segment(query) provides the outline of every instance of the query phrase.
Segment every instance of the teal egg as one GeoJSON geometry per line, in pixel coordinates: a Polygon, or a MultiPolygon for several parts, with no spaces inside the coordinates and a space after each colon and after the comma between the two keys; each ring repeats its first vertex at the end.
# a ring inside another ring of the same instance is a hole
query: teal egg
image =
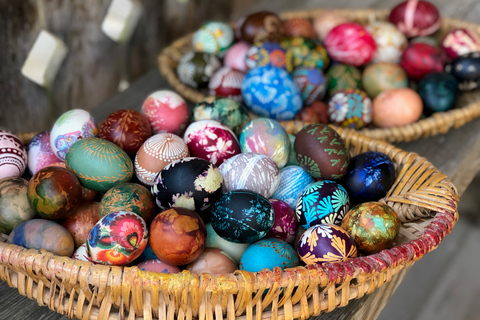
{"type": "Polygon", "coordinates": [[[243,254],[250,244],[246,243],[237,243],[225,240],[217,234],[213,228],[211,223],[207,223],[206,226],[207,233],[207,237],[205,243],[205,248],[211,247],[220,249],[224,251],[234,260],[236,264],[238,264],[243,254]]]}
{"type": "Polygon", "coordinates": [[[209,53],[214,54],[224,53],[227,48],[234,42],[234,34],[233,30],[227,23],[219,22],[206,22],[200,29],[195,32],[193,36],[192,43],[194,50],[200,52],[205,52],[209,53]]]}
{"type": "Polygon", "coordinates": [[[7,234],[7,235],[18,225],[23,222],[31,219],[35,216],[35,212],[27,197],[27,189],[28,181],[22,178],[11,177],[9,178],[0,179],[0,233],[7,234]]]}
{"type": "Polygon", "coordinates": [[[292,134],[288,134],[289,139],[290,143],[290,149],[288,159],[286,166],[295,165],[299,165],[299,163],[297,159],[296,158],[296,153],[294,149],[294,142],[296,137],[292,134]]]}
{"type": "Polygon", "coordinates": [[[299,265],[299,260],[295,249],[288,243],[282,240],[274,238],[264,238],[250,245],[241,257],[239,268],[246,271],[253,272],[258,272],[265,268],[272,269],[279,266],[282,270],[286,268],[291,268],[299,265]]]}
{"type": "Polygon", "coordinates": [[[443,72],[433,73],[426,76],[419,82],[417,90],[418,93],[422,99],[424,106],[424,112],[426,115],[430,115],[435,112],[442,112],[447,111],[454,107],[457,99],[458,91],[458,82],[453,75],[443,72]]]}

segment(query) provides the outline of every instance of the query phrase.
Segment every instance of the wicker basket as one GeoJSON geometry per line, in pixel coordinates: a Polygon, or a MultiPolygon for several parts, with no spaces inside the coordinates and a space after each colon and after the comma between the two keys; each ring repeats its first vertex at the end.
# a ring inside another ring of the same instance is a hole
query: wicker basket
{"type": "Polygon", "coordinates": [[[355,258],[345,262],[305,267],[296,267],[283,271],[279,268],[253,273],[238,270],[232,274],[217,276],[205,274],[198,276],[185,271],[179,274],[164,274],[141,271],[136,267],[114,267],[99,265],[57,256],[42,250],[28,250],[18,246],[0,242],[0,279],[17,288],[20,293],[61,314],[82,319],[170,319],[260,319],[264,318],[281,319],[304,318],[347,305],[351,299],[359,298],[390,281],[395,274],[410,266],[424,255],[437,247],[442,240],[452,229],[458,218],[457,205],[459,198],[455,187],[448,178],[423,158],[413,153],[406,152],[384,142],[380,142],[352,131],[337,129],[345,141],[352,155],[367,151],[380,151],[390,156],[396,165],[397,176],[393,186],[382,201],[395,209],[402,221],[402,226],[395,247],[369,256],[355,258]]]}
{"type": "MultiPolygon", "coordinates": [[[[413,124],[392,128],[364,128],[358,131],[373,138],[390,142],[414,141],[420,138],[426,137],[448,132],[451,128],[457,128],[480,116],[480,90],[464,93],[459,97],[456,108],[446,112],[438,112],[429,117],[421,119],[413,124]]],[[[183,54],[192,50],[192,33],[179,39],[163,50],[158,57],[158,62],[161,73],[175,90],[187,99],[195,103],[202,102],[208,95],[184,84],[177,78],[176,67],[183,54]]],[[[389,10],[367,10],[332,10],[341,13],[353,21],[364,24],[375,21],[388,21],[389,10]]],[[[470,28],[476,30],[480,35],[480,26],[472,23],[443,17],[441,29],[435,34],[440,40],[446,32],[453,28],[470,28]]],[[[311,10],[307,11],[286,12],[279,15],[283,19],[298,17],[310,19],[327,10],[311,10]]],[[[282,125],[286,128],[288,133],[295,134],[308,123],[292,120],[290,121],[281,121],[282,125]]]]}

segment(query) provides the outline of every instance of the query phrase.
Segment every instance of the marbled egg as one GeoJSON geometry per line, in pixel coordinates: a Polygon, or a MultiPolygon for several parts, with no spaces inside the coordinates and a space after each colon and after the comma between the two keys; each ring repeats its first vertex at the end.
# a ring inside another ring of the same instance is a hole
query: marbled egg
{"type": "Polygon", "coordinates": [[[148,228],[144,220],[135,213],[127,211],[115,211],[100,219],[96,224],[89,234],[86,243],[87,252],[90,259],[94,262],[107,265],[122,266],[127,264],[133,261],[142,253],[146,246],[148,241],[148,228]]]}
{"type": "Polygon", "coordinates": [[[391,89],[408,87],[408,78],[406,72],[398,64],[388,63],[373,63],[364,69],[362,76],[362,87],[368,95],[372,99],[382,92],[391,89]]]}
{"type": "Polygon", "coordinates": [[[88,254],[86,248],[86,243],[84,242],[83,244],[76,249],[72,256],[72,259],[81,261],[90,262],[95,263],[93,262],[92,262],[88,256],[88,254]]]}
{"type": "Polygon", "coordinates": [[[350,156],[344,141],[338,133],[331,127],[321,124],[309,124],[299,131],[295,139],[294,148],[297,154],[297,159],[302,167],[314,178],[329,179],[339,179],[345,174],[350,160],[350,156]]]}
{"type": "Polygon", "coordinates": [[[270,198],[281,200],[288,204],[292,209],[295,209],[298,199],[302,193],[314,180],[311,175],[306,172],[302,167],[296,165],[292,165],[284,168],[280,170],[280,182],[278,187],[274,193],[270,198]]]}
{"type": "Polygon", "coordinates": [[[309,20],[305,18],[296,17],[283,21],[285,36],[295,36],[314,39],[316,38],[316,34],[312,24],[309,20]]]}
{"type": "Polygon", "coordinates": [[[444,37],[441,44],[443,49],[446,53],[447,57],[453,60],[459,56],[473,52],[480,51],[480,38],[476,31],[472,29],[459,28],[455,28],[447,32],[444,37]]]}
{"type": "Polygon", "coordinates": [[[52,150],[50,143],[50,131],[43,131],[43,132],[36,134],[32,139],[28,146],[27,151],[28,156],[27,161],[28,168],[31,175],[33,175],[38,171],[52,163],[58,162],[59,160],[52,150]]]}
{"type": "Polygon", "coordinates": [[[224,187],[225,191],[231,191],[239,189],[244,189],[253,191],[260,194],[265,197],[268,198],[274,193],[280,183],[279,170],[276,164],[268,156],[256,153],[241,153],[225,161],[219,168],[224,180],[224,187]]]}
{"type": "Polygon", "coordinates": [[[277,67],[267,66],[253,69],[248,72],[242,85],[242,93],[245,104],[250,110],[261,116],[268,117],[278,120],[290,120],[294,118],[303,105],[301,95],[292,78],[285,70],[277,67]]]}
{"type": "Polygon", "coordinates": [[[324,41],[329,32],[335,27],[341,24],[348,23],[349,19],[341,13],[332,11],[333,10],[329,10],[316,15],[313,21],[313,26],[317,36],[321,41],[324,41]]]}
{"type": "Polygon", "coordinates": [[[378,95],[373,101],[372,107],[373,111],[372,116],[372,121],[375,126],[382,127],[394,127],[406,125],[415,122],[421,117],[423,109],[423,104],[421,98],[417,92],[409,88],[398,88],[385,91],[378,95]]]}
{"type": "Polygon", "coordinates": [[[194,261],[187,265],[186,269],[195,274],[201,275],[203,273],[215,275],[228,274],[233,272],[238,269],[236,263],[229,257],[227,253],[217,248],[205,248],[202,254],[194,261]]]}
{"type": "Polygon", "coordinates": [[[295,239],[297,227],[297,222],[296,218],[295,213],[291,206],[285,202],[281,200],[275,199],[269,199],[270,202],[274,210],[274,222],[272,227],[268,233],[267,233],[266,237],[279,239],[287,242],[288,243],[292,244],[295,239]]]}
{"type": "Polygon", "coordinates": [[[425,43],[413,43],[408,46],[403,53],[400,64],[407,74],[410,79],[415,81],[419,81],[428,74],[430,73],[443,71],[444,67],[444,55],[440,48],[434,47],[425,43]]]}
{"type": "Polygon", "coordinates": [[[259,41],[277,41],[281,39],[284,35],[283,23],[280,19],[275,13],[267,11],[260,11],[251,14],[245,17],[240,27],[240,33],[242,40],[247,42],[252,43],[259,41]]]}
{"type": "Polygon", "coordinates": [[[132,178],[134,170],[133,164],[127,153],[114,143],[100,138],[87,138],[79,141],[68,150],[65,161],[66,167],[74,173],[79,179],[82,185],[90,189],[103,192],[106,191],[115,185],[124,182],[128,182],[132,178]]]}
{"type": "Polygon", "coordinates": [[[305,105],[310,105],[316,100],[320,100],[324,98],[326,91],[327,84],[326,79],[322,71],[318,68],[298,67],[293,71],[292,76],[295,83],[297,87],[300,91],[305,105]]]}
{"type": "Polygon", "coordinates": [[[100,205],[98,202],[87,202],[79,205],[73,212],[68,219],[62,222],[62,226],[66,228],[70,233],[73,237],[75,244],[75,248],[79,247],[85,243],[91,230],[100,219],[99,211],[100,205]]]}
{"type": "Polygon", "coordinates": [[[193,35],[192,44],[195,51],[201,52],[205,52],[213,54],[223,54],[228,47],[234,42],[234,33],[232,28],[227,23],[212,21],[214,22],[208,22],[201,26],[193,35]]]}
{"type": "Polygon", "coordinates": [[[100,125],[99,132],[99,137],[114,143],[123,149],[130,157],[134,156],[143,143],[152,135],[152,130],[149,119],[146,115],[135,110],[127,109],[123,109],[112,112],[100,125]]]}
{"type": "Polygon", "coordinates": [[[446,66],[445,71],[452,74],[456,78],[458,82],[458,86],[461,91],[468,91],[476,89],[480,87],[480,52],[475,52],[467,54],[455,58],[452,63],[446,66]]]}
{"type": "Polygon", "coordinates": [[[204,223],[200,217],[195,211],[184,208],[173,208],[160,212],[154,219],[150,227],[150,238],[149,242],[152,249],[156,256],[162,261],[169,264],[178,265],[188,264],[198,258],[205,248],[206,232],[204,223]]]}
{"type": "Polygon", "coordinates": [[[159,133],[146,140],[137,153],[134,163],[136,176],[140,182],[148,186],[152,186],[156,175],[167,165],[172,162],[189,156],[190,154],[187,146],[179,136],[169,133],[159,133]]]}
{"type": "Polygon", "coordinates": [[[195,52],[191,51],[184,54],[180,60],[176,70],[178,77],[182,83],[194,88],[202,88],[207,86],[215,71],[221,67],[221,63],[215,55],[203,52],[195,52]]]}
{"type": "Polygon", "coordinates": [[[211,247],[220,249],[225,252],[233,259],[236,264],[239,264],[242,255],[249,245],[248,243],[237,243],[228,241],[219,236],[212,227],[211,223],[207,223],[206,226],[207,233],[207,237],[205,243],[205,247],[207,248],[211,247]]]}
{"type": "Polygon", "coordinates": [[[23,222],[31,219],[35,216],[35,212],[27,197],[27,189],[28,181],[19,177],[8,177],[0,180],[0,233],[8,235],[16,226],[23,222]]]}
{"type": "Polygon", "coordinates": [[[338,62],[358,66],[364,65],[372,60],[376,51],[376,46],[375,41],[370,33],[362,25],[355,23],[345,23],[337,26],[329,32],[325,40],[325,47],[330,57],[338,62]]]}
{"type": "Polygon", "coordinates": [[[57,119],[50,133],[50,142],[53,153],[62,161],[65,161],[66,153],[73,144],[79,140],[87,138],[94,137],[98,134],[98,128],[95,121],[87,111],[80,109],[74,109],[66,112],[57,119]]]}
{"type": "Polygon", "coordinates": [[[337,92],[329,101],[328,115],[331,122],[336,125],[344,127],[360,129],[368,125],[372,122],[372,102],[371,100],[364,91],[357,89],[350,89],[337,92]]]}
{"type": "Polygon", "coordinates": [[[354,242],[346,231],[340,227],[335,225],[322,224],[322,225],[313,226],[305,231],[300,238],[297,249],[298,254],[300,258],[305,264],[310,265],[346,261],[357,256],[357,249],[354,242]]]}
{"type": "Polygon", "coordinates": [[[428,116],[435,112],[442,112],[447,111],[453,108],[457,100],[458,90],[458,82],[454,76],[444,72],[432,73],[424,77],[418,84],[417,91],[423,102],[423,112],[428,116]]]}
{"type": "Polygon", "coordinates": [[[259,42],[252,45],[247,53],[245,57],[245,63],[248,70],[253,69],[258,67],[271,66],[282,68],[291,73],[292,67],[292,57],[291,52],[287,52],[279,43],[275,42],[259,42]]]}
{"type": "Polygon", "coordinates": [[[242,131],[240,137],[240,146],[243,153],[247,153],[250,152],[263,154],[271,158],[279,168],[283,168],[287,162],[290,148],[288,135],[283,127],[279,123],[274,120],[266,118],[258,118],[249,122],[242,131]]]}
{"type": "Polygon", "coordinates": [[[241,87],[245,77],[245,73],[244,72],[232,69],[229,67],[224,66],[216,71],[210,80],[208,86],[210,95],[215,96],[222,97],[226,97],[234,100],[239,102],[243,101],[243,99],[241,91],[241,87]]]}
{"type": "Polygon", "coordinates": [[[190,151],[191,156],[204,159],[212,163],[216,166],[220,166],[225,160],[234,156],[241,152],[238,140],[234,133],[226,126],[215,120],[202,120],[191,123],[185,132],[184,137],[184,141],[190,151]]]}
{"type": "Polygon", "coordinates": [[[408,44],[408,41],[404,34],[394,25],[391,23],[378,21],[370,24],[366,27],[367,31],[373,36],[376,46],[375,54],[373,58],[373,62],[382,62],[395,64],[399,62],[402,54],[408,44]]]}
{"type": "Polygon", "coordinates": [[[19,224],[9,235],[7,242],[30,249],[42,249],[51,252],[56,255],[71,257],[74,251],[74,240],[68,231],[58,223],[52,221],[41,219],[33,219],[19,224]]]}
{"type": "Polygon", "coordinates": [[[27,152],[22,142],[16,136],[9,132],[4,130],[0,130],[0,179],[11,177],[19,177],[23,175],[27,166],[27,152]]]}
{"type": "MultiPolygon", "coordinates": [[[[329,66],[330,61],[329,57],[325,48],[322,44],[317,41],[310,39],[299,37],[290,37],[281,41],[281,45],[287,50],[287,57],[291,54],[292,64],[293,68],[302,67],[318,68],[324,70],[329,66]]],[[[287,61],[288,62],[290,58],[288,58],[287,61]]]]}
{"type": "Polygon", "coordinates": [[[238,243],[252,243],[261,239],[269,232],[273,225],[274,221],[274,211],[272,206],[266,198],[255,192],[247,190],[235,190],[225,193],[219,200],[213,204],[211,212],[211,220],[212,226],[218,235],[227,240],[238,243]]]}
{"type": "Polygon", "coordinates": [[[353,66],[344,64],[338,64],[331,67],[326,73],[328,86],[328,94],[331,96],[340,91],[351,89],[355,89],[360,88],[362,75],[359,69],[353,66]]]}
{"type": "Polygon", "coordinates": [[[225,66],[229,67],[232,69],[238,70],[243,72],[247,72],[247,67],[245,63],[245,58],[249,49],[250,49],[250,45],[243,41],[241,41],[234,44],[228,49],[226,53],[223,61],[225,66]]]}
{"type": "Polygon", "coordinates": [[[247,249],[243,255],[239,266],[240,270],[243,270],[251,272],[258,272],[265,268],[272,270],[274,267],[280,267],[281,269],[292,268],[299,265],[299,260],[294,248],[289,244],[282,240],[274,238],[265,238],[251,244],[247,249]]]}
{"type": "Polygon", "coordinates": [[[402,32],[408,37],[424,36],[432,34],[440,28],[441,23],[439,11],[433,4],[427,1],[408,0],[396,5],[391,11],[389,17],[389,21],[397,26],[401,32],[402,32]]]}
{"type": "MultiPolygon", "coordinates": [[[[325,102],[319,101],[315,101],[311,104],[303,107],[296,116],[294,120],[299,120],[308,123],[316,123],[329,124],[330,122],[328,115],[328,106],[325,102]]],[[[291,148],[293,145],[291,142],[291,148]]],[[[290,164],[290,159],[289,162],[290,164]]]]}
{"type": "Polygon", "coordinates": [[[158,259],[150,259],[152,260],[147,260],[143,261],[137,265],[138,268],[143,271],[172,274],[180,273],[182,271],[175,265],[173,265],[165,263],[158,259]]]}

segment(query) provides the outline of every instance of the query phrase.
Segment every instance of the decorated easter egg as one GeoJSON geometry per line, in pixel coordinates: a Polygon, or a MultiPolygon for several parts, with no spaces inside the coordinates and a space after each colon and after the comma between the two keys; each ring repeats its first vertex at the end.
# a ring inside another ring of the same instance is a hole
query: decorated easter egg
{"type": "Polygon", "coordinates": [[[423,109],[423,104],[421,98],[417,92],[409,88],[397,88],[385,91],[380,94],[373,100],[372,109],[373,109],[372,120],[373,124],[379,127],[393,127],[406,125],[416,121],[421,117],[423,109]]]}
{"type": "Polygon", "coordinates": [[[96,224],[89,234],[86,243],[87,252],[90,259],[94,262],[107,265],[122,266],[131,262],[137,258],[146,247],[148,240],[148,229],[144,220],[135,213],[127,211],[115,211],[100,219],[96,224]]]}
{"type": "Polygon", "coordinates": [[[190,151],[191,156],[204,159],[212,163],[216,166],[220,165],[227,159],[241,152],[238,140],[234,133],[226,126],[215,120],[202,120],[191,123],[185,132],[184,137],[184,141],[190,151]]]}
{"type": "Polygon", "coordinates": [[[441,44],[443,49],[446,53],[447,57],[453,60],[459,56],[473,52],[480,51],[480,38],[474,29],[456,28],[447,32],[444,37],[441,44]]]}
{"type": "Polygon", "coordinates": [[[300,258],[305,264],[310,265],[346,261],[357,256],[357,249],[354,242],[346,231],[339,226],[326,224],[322,224],[307,229],[301,236],[297,247],[297,251],[300,258]]]}
{"type": "Polygon", "coordinates": [[[292,62],[293,68],[302,67],[318,68],[325,70],[329,65],[330,61],[326,50],[324,46],[317,41],[310,39],[299,37],[290,37],[285,39],[280,43],[287,51],[287,63],[289,60],[289,55],[291,55],[292,62]]]}
{"type": "Polygon", "coordinates": [[[241,41],[234,44],[227,50],[223,61],[225,66],[229,67],[232,69],[238,70],[243,72],[247,72],[247,67],[245,63],[245,58],[249,49],[250,49],[250,45],[243,41],[241,41]]]}
{"type": "Polygon", "coordinates": [[[444,54],[439,48],[423,43],[413,43],[408,46],[403,53],[400,64],[401,66],[406,72],[409,78],[415,81],[419,81],[428,74],[430,73],[443,71],[444,67],[444,54]]]}
{"type": "Polygon", "coordinates": [[[207,236],[205,246],[207,248],[216,248],[220,249],[226,253],[237,265],[240,261],[242,255],[249,245],[248,243],[237,243],[228,241],[219,236],[212,227],[211,223],[206,223],[207,236]]]}
{"type": "Polygon", "coordinates": [[[355,242],[358,250],[368,254],[372,254],[388,248],[392,247],[395,239],[399,232],[401,223],[399,218],[395,211],[390,207],[380,202],[365,202],[354,207],[347,213],[342,223],[341,227],[349,233],[355,242]]]}
{"type": "Polygon", "coordinates": [[[102,192],[106,191],[115,185],[124,182],[128,182],[132,178],[134,169],[132,162],[127,153],[114,143],[100,138],[88,138],[80,140],[68,150],[65,161],[66,167],[74,173],[79,179],[83,186],[93,190],[102,192]]]}
{"type": "Polygon", "coordinates": [[[152,260],[147,260],[143,261],[136,266],[140,269],[140,270],[154,272],[172,274],[180,273],[182,271],[175,265],[173,265],[165,263],[158,259],[150,259],[152,260]]]}
{"type": "Polygon", "coordinates": [[[0,180],[0,233],[8,235],[16,226],[23,222],[31,219],[35,216],[35,212],[27,197],[27,189],[28,181],[19,177],[8,177],[0,180]]]}
{"type": "Polygon", "coordinates": [[[339,126],[359,129],[364,127],[371,123],[372,119],[372,102],[371,100],[364,91],[357,89],[349,89],[347,90],[338,92],[330,99],[328,113],[330,121],[334,124],[339,126]]]}
{"type": "Polygon", "coordinates": [[[288,243],[292,244],[295,239],[296,232],[297,228],[297,222],[296,218],[295,213],[291,206],[285,202],[281,200],[275,199],[269,199],[270,203],[271,203],[274,210],[274,222],[272,227],[268,233],[267,233],[266,237],[280,239],[288,243]]]}
{"type": "Polygon", "coordinates": [[[148,242],[145,248],[141,254],[137,259],[138,262],[149,260],[158,260],[158,257],[154,254],[152,249],[151,248],[149,243],[148,242]]]}
{"type": "Polygon", "coordinates": [[[184,54],[180,60],[176,70],[178,77],[182,83],[194,88],[199,88],[206,87],[208,84],[215,71],[221,67],[221,63],[215,55],[204,52],[195,52],[191,51],[184,54]]]}
{"type": "Polygon", "coordinates": [[[137,153],[134,163],[136,176],[140,182],[151,187],[156,176],[165,166],[173,161],[184,158],[189,156],[189,151],[187,146],[179,136],[169,133],[159,133],[146,140],[137,153]]]}
{"type": "Polygon", "coordinates": [[[344,90],[360,88],[362,75],[359,69],[353,66],[344,64],[338,64],[331,67],[326,73],[328,86],[328,93],[331,97],[336,93],[344,90]]]}
{"type": "Polygon", "coordinates": [[[187,265],[186,269],[195,274],[201,275],[199,274],[205,273],[215,275],[228,274],[233,272],[238,269],[236,263],[229,257],[227,253],[217,248],[205,248],[202,254],[194,261],[187,265]]]}
{"type": "Polygon", "coordinates": [[[367,31],[371,34],[375,41],[376,47],[375,56],[374,54],[373,62],[382,62],[395,64],[399,62],[402,54],[408,44],[408,41],[404,34],[392,23],[376,21],[366,27],[367,31]]]}
{"type": "Polygon", "coordinates": [[[198,258],[205,248],[206,232],[205,226],[203,221],[195,211],[184,208],[177,207],[160,212],[154,219],[150,227],[150,246],[157,257],[162,261],[169,264],[178,265],[188,264],[198,258]]]}
{"type": "Polygon", "coordinates": [[[252,69],[248,72],[242,85],[242,95],[247,108],[261,116],[268,117],[278,120],[290,120],[294,118],[296,114],[302,107],[302,100],[301,95],[292,78],[285,70],[277,67],[269,66],[252,69]]]}
{"type": "Polygon", "coordinates": [[[243,99],[241,92],[241,87],[245,77],[245,74],[241,71],[236,70],[226,66],[217,70],[211,78],[208,86],[210,91],[210,95],[214,96],[225,97],[232,99],[236,101],[241,102],[243,99]]]}
{"type": "Polygon", "coordinates": [[[297,87],[301,91],[302,98],[305,104],[308,105],[312,104],[316,100],[321,100],[325,96],[326,90],[327,85],[325,76],[321,70],[317,68],[299,67],[294,70],[292,74],[293,79],[297,87]]]}
{"type": "Polygon", "coordinates": [[[337,26],[329,32],[325,40],[325,47],[331,58],[341,63],[350,64],[356,66],[361,66],[371,61],[375,55],[376,49],[375,41],[370,33],[362,25],[355,23],[345,23],[337,26]]]}
{"type": "Polygon", "coordinates": [[[452,109],[455,105],[457,99],[458,89],[458,82],[454,76],[444,72],[432,73],[424,77],[418,84],[417,91],[421,98],[423,103],[423,114],[430,115],[435,112],[443,112],[452,109]]]}
{"type": "Polygon", "coordinates": [[[99,137],[114,143],[123,149],[129,156],[134,156],[143,143],[152,135],[152,129],[149,120],[147,116],[135,110],[127,109],[123,109],[112,112],[100,125],[99,132],[99,137]]]}
{"type": "Polygon", "coordinates": [[[294,248],[289,244],[282,240],[274,238],[265,238],[251,244],[242,256],[239,268],[241,270],[245,270],[251,272],[258,272],[265,268],[272,270],[274,267],[280,267],[281,269],[292,268],[299,265],[299,260],[294,248]]]}
{"type": "Polygon", "coordinates": [[[467,54],[458,57],[452,61],[452,63],[446,66],[445,71],[452,74],[456,78],[458,82],[458,86],[461,91],[468,91],[476,89],[480,87],[480,52],[475,52],[467,54]]]}
{"type": "Polygon", "coordinates": [[[27,149],[27,163],[30,175],[34,175],[38,171],[43,168],[51,164],[60,161],[57,157],[53,152],[50,143],[50,131],[44,131],[35,135],[30,142],[27,149]]]}
{"type": "Polygon", "coordinates": [[[301,167],[297,165],[293,165],[284,168],[280,170],[280,182],[278,187],[270,198],[281,200],[288,204],[292,209],[295,209],[298,200],[302,193],[314,180],[310,174],[301,167]]]}
{"type": "Polygon", "coordinates": [[[150,190],[143,186],[135,183],[122,183],[116,185],[110,189],[102,196],[99,208],[100,217],[103,217],[114,211],[127,211],[135,213],[142,217],[148,225],[152,221],[155,216],[155,205],[150,190]]]}
{"type": "Polygon", "coordinates": [[[95,121],[87,111],[80,109],[74,109],[66,112],[59,117],[54,124],[50,134],[50,142],[52,150],[57,157],[62,161],[65,161],[66,153],[73,144],[79,140],[87,138],[94,137],[98,134],[98,128],[95,121]]]}
{"type": "Polygon", "coordinates": [[[84,242],[83,244],[76,249],[72,256],[72,259],[75,260],[83,261],[87,262],[91,262],[94,263],[89,259],[88,254],[86,248],[86,243],[84,242]]]}
{"type": "Polygon", "coordinates": [[[194,157],[190,157],[178,160],[169,164],[159,172],[154,181],[151,193],[155,196],[157,205],[162,208],[181,207],[197,211],[205,220],[208,216],[205,210],[221,197],[222,191],[223,179],[219,169],[214,165],[206,160],[194,157]]]}
{"type": "Polygon", "coordinates": [[[201,26],[193,35],[192,44],[195,51],[201,52],[205,52],[213,54],[220,54],[224,53],[227,48],[234,42],[234,33],[232,28],[227,23],[219,22],[208,22],[201,26]]]}
{"type": "Polygon", "coordinates": [[[288,135],[283,127],[277,122],[271,119],[265,118],[258,118],[249,122],[242,131],[240,137],[240,146],[243,153],[253,152],[263,154],[271,158],[279,168],[284,167],[287,162],[290,148],[288,135]]]}
{"type": "Polygon", "coordinates": [[[373,63],[366,67],[362,75],[362,87],[368,95],[372,99],[382,92],[390,89],[408,87],[408,77],[404,70],[398,64],[388,63],[373,63]]]}
{"type": "MultiPolygon", "coordinates": [[[[308,123],[319,123],[326,124],[330,123],[328,115],[328,105],[321,101],[313,101],[313,103],[309,105],[303,107],[296,116],[294,120],[299,120],[308,123]]],[[[290,145],[293,147],[293,144],[290,145]]],[[[289,162],[290,164],[290,159],[289,162]]]]}
{"type": "Polygon", "coordinates": [[[427,1],[417,0],[408,0],[399,4],[392,9],[389,16],[389,21],[397,26],[400,31],[404,33],[408,37],[425,36],[433,33],[438,30],[441,24],[440,15],[438,9],[431,3],[427,1]]]}
{"type": "Polygon", "coordinates": [[[11,177],[19,177],[23,175],[27,166],[27,152],[22,142],[16,136],[9,132],[4,130],[0,130],[0,179],[11,177]]]}
{"type": "Polygon", "coordinates": [[[211,211],[211,220],[212,226],[217,234],[228,241],[239,243],[252,243],[261,239],[269,232],[273,225],[274,221],[274,211],[272,206],[266,198],[255,192],[247,190],[235,190],[225,193],[219,200],[213,204],[211,211]]]}
{"type": "Polygon", "coordinates": [[[33,219],[19,224],[9,235],[7,242],[30,249],[42,249],[55,254],[55,255],[71,257],[74,251],[74,241],[71,235],[66,229],[56,222],[42,219],[33,219]]]}
{"type": "Polygon", "coordinates": [[[386,195],[395,180],[395,168],[393,163],[389,156],[380,152],[369,151],[361,153],[351,159],[347,172],[340,181],[341,185],[344,186],[348,193],[352,205],[356,205],[362,202],[373,201],[377,201],[386,195]]]}
{"type": "Polygon", "coordinates": [[[38,171],[31,179],[28,184],[27,194],[30,202],[36,213],[41,217],[47,219],[64,219],[70,216],[80,203],[82,194],[81,185],[75,174],[68,170],[60,167],[52,166],[38,171]]]}
{"type": "Polygon", "coordinates": [[[75,244],[75,248],[79,247],[85,243],[91,230],[100,219],[99,211],[100,205],[98,202],[88,202],[81,204],[75,209],[68,219],[62,222],[62,226],[66,228],[70,233],[73,237],[75,244]]]}
{"type": "Polygon", "coordinates": [[[277,42],[258,42],[251,46],[245,57],[245,63],[248,69],[253,69],[259,67],[268,66],[272,66],[285,69],[290,72],[292,69],[292,56],[290,51],[287,55],[287,51],[277,42]]]}
{"type": "Polygon", "coordinates": [[[316,38],[316,34],[312,24],[308,19],[304,18],[295,17],[284,21],[283,24],[284,28],[285,36],[295,36],[314,39],[316,38]]]}
{"type": "Polygon", "coordinates": [[[238,136],[241,132],[243,128],[250,120],[248,113],[243,105],[229,98],[209,97],[203,101],[195,105],[192,112],[192,121],[207,120],[209,119],[218,121],[228,127],[238,136]]]}
{"type": "Polygon", "coordinates": [[[281,39],[284,35],[283,23],[280,19],[275,13],[266,11],[260,11],[249,15],[244,18],[240,28],[240,33],[242,40],[247,42],[252,43],[259,41],[277,41],[281,39]]]}
{"type": "Polygon", "coordinates": [[[320,124],[311,124],[306,126],[298,132],[295,141],[294,146],[300,166],[304,168],[312,177],[324,179],[339,179],[345,174],[350,160],[350,156],[344,141],[334,129],[326,125],[320,124]]]}
{"type": "Polygon", "coordinates": [[[290,148],[288,160],[286,166],[299,165],[299,164],[296,158],[296,153],[294,149],[294,146],[295,136],[291,134],[288,134],[289,139],[290,143],[290,148]]]}
{"type": "Polygon", "coordinates": [[[313,26],[317,36],[321,41],[324,41],[329,32],[335,27],[342,24],[349,22],[348,18],[343,15],[342,13],[336,12],[329,10],[316,15],[313,21],[313,26]]]}

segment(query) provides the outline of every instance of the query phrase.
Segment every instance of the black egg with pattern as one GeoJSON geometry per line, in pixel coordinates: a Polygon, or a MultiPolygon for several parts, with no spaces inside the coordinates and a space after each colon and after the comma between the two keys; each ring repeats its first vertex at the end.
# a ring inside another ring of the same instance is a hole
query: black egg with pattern
{"type": "Polygon", "coordinates": [[[456,78],[458,82],[458,88],[462,91],[469,91],[474,90],[480,87],[480,52],[472,52],[458,57],[452,61],[453,62],[445,67],[445,71],[452,74],[456,78]]]}

